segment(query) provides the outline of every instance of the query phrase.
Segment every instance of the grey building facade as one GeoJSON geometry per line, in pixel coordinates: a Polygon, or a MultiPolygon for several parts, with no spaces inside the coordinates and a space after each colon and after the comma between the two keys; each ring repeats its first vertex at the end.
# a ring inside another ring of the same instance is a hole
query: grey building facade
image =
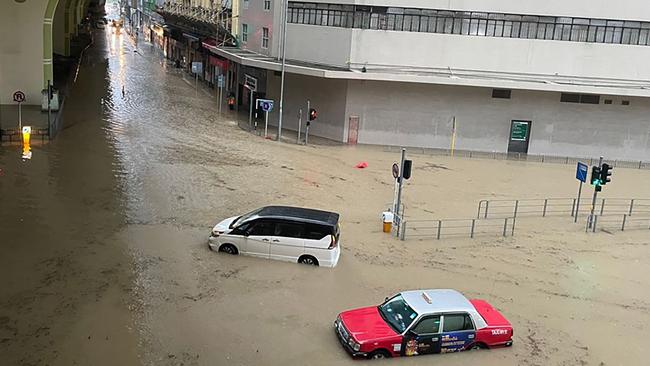
{"type": "MultiPolygon", "coordinates": [[[[650,160],[650,69],[645,64],[650,54],[650,4],[636,0],[622,0],[615,9],[604,0],[540,3],[503,0],[430,1],[290,1],[288,5],[287,60],[284,127],[298,129],[298,110],[306,111],[307,100],[318,110],[319,118],[311,127],[311,133],[342,142],[449,149],[454,138],[455,149],[587,157],[603,155],[613,159],[650,160]]],[[[280,85],[278,57],[281,43],[282,1],[250,1],[248,5],[240,4],[240,26],[246,28],[249,37],[238,49],[220,48],[220,55],[242,65],[242,69],[255,69],[257,77],[264,78],[264,97],[278,100],[280,85]]],[[[245,84],[245,74],[241,72],[240,85],[245,84]]],[[[269,120],[277,122],[276,110],[269,120]]]]}

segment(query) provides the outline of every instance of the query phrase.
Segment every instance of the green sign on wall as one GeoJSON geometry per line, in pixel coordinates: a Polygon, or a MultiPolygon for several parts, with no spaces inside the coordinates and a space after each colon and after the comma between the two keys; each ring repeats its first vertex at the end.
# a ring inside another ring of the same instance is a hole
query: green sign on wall
{"type": "Polygon", "coordinates": [[[511,140],[520,141],[526,141],[528,136],[529,122],[527,122],[513,121],[512,123],[511,140]]]}

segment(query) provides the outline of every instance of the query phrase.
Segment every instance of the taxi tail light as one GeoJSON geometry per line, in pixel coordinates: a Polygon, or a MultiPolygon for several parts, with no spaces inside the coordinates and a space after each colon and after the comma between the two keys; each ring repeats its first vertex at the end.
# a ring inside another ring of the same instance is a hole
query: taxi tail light
{"type": "Polygon", "coordinates": [[[328,248],[330,250],[335,249],[337,246],[337,239],[334,235],[330,235],[331,239],[331,242],[328,248]]]}

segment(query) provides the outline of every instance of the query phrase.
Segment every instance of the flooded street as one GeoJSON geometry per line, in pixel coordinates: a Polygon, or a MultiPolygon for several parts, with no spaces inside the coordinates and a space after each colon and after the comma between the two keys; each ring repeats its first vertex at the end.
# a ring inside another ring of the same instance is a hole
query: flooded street
{"type": "MultiPolygon", "coordinates": [[[[353,365],[336,338],[331,325],[338,313],[348,308],[376,304],[397,290],[452,287],[495,304],[514,325],[515,342],[512,348],[376,362],[380,364],[422,365],[434,362],[447,365],[646,365],[645,345],[650,325],[650,234],[646,231],[585,234],[583,226],[568,219],[524,219],[515,237],[413,241],[399,241],[382,234],[379,214],[394,194],[390,166],[399,156],[374,147],[324,146],[297,146],[262,139],[238,128],[235,114],[219,113],[214,96],[200,88],[197,93],[190,78],[163,62],[152,46],[141,41],[137,48],[126,34],[118,35],[110,29],[96,35],[65,108],[65,127],[52,143],[34,148],[32,161],[21,161],[19,147],[0,148],[0,331],[0,360],[9,365],[353,365]],[[269,204],[299,205],[341,212],[343,250],[338,268],[330,269],[216,254],[208,249],[207,238],[216,221],[269,204]],[[368,169],[353,168],[360,161],[368,162],[368,169]]],[[[404,192],[407,214],[417,217],[474,217],[478,200],[489,198],[568,197],[575,195],[574,166],[413,155],[415,171],[404,192]],[[486,172],[495,174],[486,184],[486,172]]],[[[650,171],[616,169],[616,184],[607,187],[606,197],[650,197],[650,171]]]]}

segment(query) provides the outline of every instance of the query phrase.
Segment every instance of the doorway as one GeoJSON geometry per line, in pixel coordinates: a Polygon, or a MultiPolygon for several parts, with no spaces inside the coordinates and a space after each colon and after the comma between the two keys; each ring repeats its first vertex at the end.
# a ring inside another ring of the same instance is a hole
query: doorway
{"type": "Polygon", "coordinates": [[[350,116],[349,118],[348,131],[348,144],[357,144],[358,140],[359,118],[359,116],[350,116]]]}
{"type": "Polygon", "coordinates": [[[532,121],[512,120],[510,130],[509,136],[508,153],[514,153],[527,154],[528,152],[532,121]]]}

